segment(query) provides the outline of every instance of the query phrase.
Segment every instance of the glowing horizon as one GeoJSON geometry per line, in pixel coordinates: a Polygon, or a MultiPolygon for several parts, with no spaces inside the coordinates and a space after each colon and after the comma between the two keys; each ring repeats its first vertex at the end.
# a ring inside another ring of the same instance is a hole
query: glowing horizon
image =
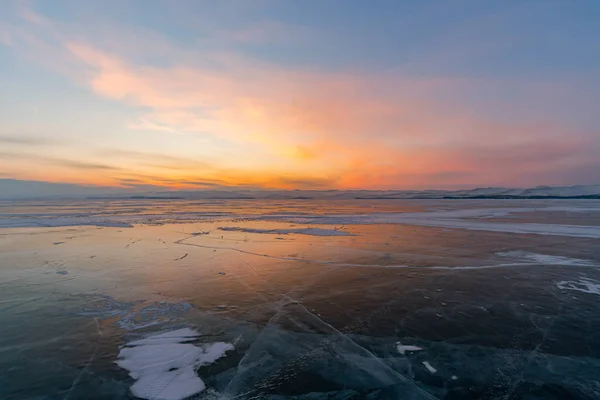
{"type": "Polygon", "coordinates": [[[269,0],[206,2],[64,2],[16,1],[0,4],[0,81],[3,88],[0,135],[0,178],[122,187],[209,188],[244,186],[291,189],[403,189],[590,184],[599,183],[600,118],[594,108],[600,98],[600,60],[595,54],[600,6],[587,4],[507,2],[495,5],[466,1],[431,4],[383,1],[376,6],[360,2],[302,2],[269,0]]]}

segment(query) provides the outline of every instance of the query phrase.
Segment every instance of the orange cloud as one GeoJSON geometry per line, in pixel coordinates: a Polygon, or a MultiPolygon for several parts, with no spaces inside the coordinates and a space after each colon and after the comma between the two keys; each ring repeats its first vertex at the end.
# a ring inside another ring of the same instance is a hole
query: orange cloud
{"type": "MultiPolygon", "coordinates": [[[[435,97],[465,86],[466,82],[442,80],[406,80],[391,76],[372,77],[358,74],[311,73],[277,69],[271,66],[226,66],[220,70],[197,67],[162,68],[134,65],[85,44],[69,44],[68,48],[90,68],[89,85],[99,94],[151,109],[142,119],[148,128],[177,132],[210,132],[232,140],[256,142],[269,147],[274,154],[290,158],[288,168],[295,173],[338,175],[337,187],[360,187],[421,186],[434,177],[473,177],[469,171],[485,171],[492,176],[499,175],[493,168],[503,163],[498,157],[478,158],[476,154],[487,154],[496,146],[501,145],[510,149],[511,154],[522,154],[521,166],[530,164],[522,152],[523,138],[529,143],[539,140],[551,140],[562,131],[552,124],[517,125],[485,120],[457,107],[435,101],[435,97]]],[[[564,150],[570,148],[562,143],[558,148],[564,150]]],[[[244,177],[255,184],[259,181],[244,177]]]]}

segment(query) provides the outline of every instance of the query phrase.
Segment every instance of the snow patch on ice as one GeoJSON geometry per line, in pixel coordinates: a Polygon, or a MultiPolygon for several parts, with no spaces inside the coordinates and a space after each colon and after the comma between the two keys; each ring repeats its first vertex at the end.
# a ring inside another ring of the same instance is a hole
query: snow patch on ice
{"type": "Polygon", "coordinates": [[[410,345],[404,345],[400,342],[398,341],[396,344],[398,352],[403,355],[408,351],[410,352],[414,352],[424,350],[421,348],[416,346],[410,345]]]}
{"type": "Polygon", "coordinates": [[[433,374],[437,373],[437,369],[436,369],[432,366],[431,365],[428,361],[423,361],[422,363],[431,374],[433,374]]]}
{"type": "Polygon", "coordinates": [[[220,227],[219,230],[226,231],[232,231],[249,233],[266,234],[276,234],[280,235],[293,234],[300,234],[316,236],[354,236],[353,234],[337,229],[309,228],[287,229],[274,229],[270,230],[266,229],[259,229],[236,227],[220,227]]]}
{"type": "Polygon", "coordinates": [[[203,391],[206,387],[204,383],[196,373],[198,367],[211,364],[235,348],[231,343],[218,342],[196,346],[188,342],[195,340],[199,336],[198,332],[189,328],[178,330],[155,335],[128,343],[120,351],[117,363],[120,367],[129,371],[129,375],[137,381],[130,389],[133,395],[139,398],[151,400],[178,400],[186,398],[203,391]]]}
{"type": "Polygon", "coordinates": [[[556,282],[557,287],[562,290],[570,290],[582,292],[584,293],[600,295],[600,283],[594,281],[587,278],[582,278],[577,281],[564,281],[556,282]]]}
{"type": "MultiPolygon", "coordinates": [[[[125,212],[109,212],[29,214],[0,214],[0,228],[31,227],[48,227],[89,225],[113,227],[131,227],[135,224],[144,224],[159,225],[173,223],[188,223],[202,221],[276,221],[300,224],[325,225],[399,224],[433,227],[527,234],[535,234],[595,238],[600,238],[600,226],[595,226],[506,222],[490,222],[488,218],[503,217],[512,214],[528,212],[600,212],[600,207],[587,205],[567,206],[484,208],[450,209],[421,212],[348,214],[315,214],[287,212],[283,213],[247,214],[201,212],[179,212],[160,214],[145,214],[136,209],[125,212]]],[[[292,233],[322,236],[347,236],[352,234],[338,230],[307,228],[308,229],[260,230],[242,230],[251,233],[266,233],[281,234],[292,233]]],[[[198,232],[192,235],[206,234],[206,232],[198,232]]],[[[239,230],[245,228],[233,228],[239,230]]]]}
{"type": "Polygon", "coordinates": [[[502,257],[504,257],[538,264],[553,265],[580,266],[597,266],[598,264],[594,261],[560,256],[556,256],[534,253],[523,251],[510,251],[508,252],[500,252],[495,254],[502,257]]]}

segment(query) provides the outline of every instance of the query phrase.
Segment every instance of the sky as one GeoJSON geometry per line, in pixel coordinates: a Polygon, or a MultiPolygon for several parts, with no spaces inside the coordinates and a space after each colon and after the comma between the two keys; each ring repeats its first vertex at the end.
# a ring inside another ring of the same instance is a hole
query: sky
{"type": "Polygon", "coordinates": [[[512,1],[348,0],[53,0],[23,1],[3,0],[0,6],[0,178],[128,188],[202,189],[231,188],[334,189],[448,189],[487,186],[516,186],[600,184],[600,40],[600,2],[551,0],[512,1]]]}

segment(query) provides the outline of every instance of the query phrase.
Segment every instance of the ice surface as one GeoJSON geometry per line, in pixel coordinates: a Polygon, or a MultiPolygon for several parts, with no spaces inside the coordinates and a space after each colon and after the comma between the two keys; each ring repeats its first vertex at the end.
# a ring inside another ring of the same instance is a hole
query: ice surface
{"type": "Polygon", "coordinates": [[[600,295],[600,283],[587,278],[582,278],[577,281],[561,281],[556,283],[557,287],[562,290],[569,290],[582,292],[584,293],[600,295]]]}
{"type": "MultiPolygon", "coordinates": [[[[428,213],[413,213],[391,214],[384,215],[378,214],[350,216],[308,217],[299,217],[280,218],[281,221],[294,223],[340,225],[367,224],[397,224],[473,230],[514,233],[548,235],[594,238],[600,238],[600,226],[527,223],[487,222],[479,220],[467,220],[462,218],[478,215],[480,219],[492,217],[485,213],[480,214],[451,212],[430,212],[428,213]]],[[[500,214],[495,214],[494,217],[500,214]]]]}
{"type": "Polygon", "coordinates": [[[163,302],[151,304],[144,307],[140,307],[141,302],[129,303],[118,301],[111,297],[106,295],[97,294],[84,296],[87,300],[88,304],[87,308],[79,312],[80,315],[97,317],[102,318],[113,318],[118,317],[116,323],[121,329],[128,330],[137,330],[161,324],[172,320],[176,317],[182,316],[192,308],[192,305],[186,302],[173,303],[163,302]]]}
{"type": "Polygon", "coordinates": [[[163,302],[160,303],[144,307],[138,310],[130,311],[123,315],[117,323],[122,329],[129,330],[134,330],[156,325],[172,320],[174,317],[182,315],[186,313],[192,308],[191,304],[185,302],[177,303],[169,303],[163,302]]]}
{"type": "Polygon", "coordinates": [[[22,216],[18,218],[8,219],[4,219],[0,218],[0,228],[11,228],[34,227],[52,227],[75,226],[81,226],[90,225],[102,227],[114,227],[129,228],[133,227],[132,223],[115,220],[105,219],[98,220],[92,216],[82,215],[84,216],[70,217],[60,217],[48,218],[32,216],[22,216]]]}
{"type": "MultiPolygon", "coordinates": [[[[2,314],[0,398],[44,398],[118,400],[137,396],[150,399],[178,399],[193,392],[192,398],[201,399],[342,400],[352,398],[376,399],[561,398],[578,400],[597,398],[600,369],[600,339],[596,333],[600,318],[595,295],[600,295],[600,262],[597,241],[534,235],[505,235],[469,230],[419,228],[401,225],[469,223],[478,227],[493,224],[512,226],[489,219],[499,217],[521,226],[519,213],[536,210],[536,215],[526,217],[559,228],[552,220],[589,224],[600,221],[590,200],[562,208],[579,215],[542,215],[536,207],[498,208],[508,202],[440,202],[402,208],[400,202],[374,201],[358,206],[342,204],[331,207],[308,202],[297,204],[245,202],[222,206],[223,214],[188,213],[169,216],[169,205],[156,205],[156,214],[143,214],[107,202],[91,215],[87,204],[70,211],[72,222],[110,220],[136,225],[131,230],[84,228],[0,229],[0,310],[2,314]],[[276,241],[264,233],[315,228],[333,231],[345,221],[356,222],[348,231],[357,236],[329,238],[305,234],[276,241]],[[201,222],[183,226],[153,226],[197,220],[201,222]],[[218,227],[239,227],[239,231],[218,231],[218,227]],[[201,337],[196,330],[184,327],[203,327],[201,337]]],[[[557,210],[552,201],[540,205],[547,211],[557,210]]],[[[216,206],[202,204],[193,207],[198,210],[216,206]]],[[[29,224],[43,217],[31,216],[29,224]]]]}
{"type": "Polygon", "coordinates": [[[259,219],[273,219],[285,222],[303,224],[352,225],[371,224],[401,224],[448,228],[500,232],[596,238],[600,238],[600,226],[552,224],[499,222],[486,222],[485,219],[503,217],[512,214],[526,212],[599,212],[600,208],[585,206],[549,206],[537,208],[524,207],[500,208],[475,208],[448,210],[434,210],[427,212],[385,213],[378,213],[347,215],[307,215],[301,216],[293,215],[263,216],[259,219]]]}
{"type": "MultiPolygon", "coordinates": [[[[255,200],[254,209],[259,212],[251,214],[245,208],[243,213],[231,212],[194,212],[176,211],[161,213],[144,213],[143,210],[129,209],[99,212],[90,206],[89,212],[69,213],[29,213],[0,215],[0,228],[33,227],[48,227],[90,225],[112,227],[131,227],[135,224],[148,224],[187,223],[205,221],[275,221],[311,225],[329,225],[400,224],[499,232],[596,238],[600,238],[600,226],[506,222],[497,222],[485,221],[491,218],[504,217],[514,214],[529,212],[537,212],[600,213],[600,208],[594,203],[572,201],[572,205],[544,205],[537,207],[515,207],[493,208],[470,207],[459,208],[456,201],[446,200],[447,204],[439,200],[429,212],[379,212],[339,214],[335,213],[323,213],[273,212],[260,201],[255,200]],[[445,204],[451,205],[453,209],[440,209],[445,204]]],[[[347,236],[352,234],[336,229],[326,229],[310,227],[274,230],[242,227],[225,227],[225,230],[234,230],[251,233],[265,233],[280,234],[293,233],[320,236],[347,236]]],[[[460,200],[466,205],[471,204],[466,200],[460,200]]],[[[186,204],[182,203],[179,208],[185,209],[186,204]]]]}
{"type": "Polygon", "coordinates": [[[234,348],[232,344],[219,342],[196,346],[188,342],[195,340],[200,334],[196,331],[186,327],[178,330],[155,335],[129,343],[120,350],[117,363],[121,368],[128,369],[130,376],[137,381],[131,388],[131,392],[137,397],[152,400],[180,400],[191,396],[204,390],[206,386],[194,371],[201,366],[211,364],[234,348]]]}
{"type": "Polygon", "coordinates": [[[352,234],[338,229],[307,228],[289,229],[258,229],[235,227],[220,227],[219,230],[226,231],[235,231],[248,233],[269,234],[277,234],[282,235],[289,234],[300,234],[316,236],[353,236],[352,234]]]}
{"type": "MultiPolygon", "coordinates": [[[[434,398],[404,374],[391,367],[388,361],[378,357],[369,346],[364,346],[350,336],[338,330],[300,304],[293,304],[280,309],[267,323],[253,342],[238,365],[235,373],[222,392],[228,398],[253,399],[326,399],[330,398],[341,399],[353,398],[357,393],[370,393],[369,398],[402,399],[417,400],[434,398]],[[319,385],[326,382],[330,390],[340,388],[334,392],[323,393],[319,385]],[[280,388],[290,396],[270,396],[269,393],[279,393],[280,388]],[[298,390],[307,393],[314,392],[305,397],[293,395],[298,390]],[[386,387],[386,395],[378,392],[386,387]],[[350,396],[346,391],[353,392],[350,396]]],[[[406,367],[407,360],[404,356],[399,363],[406,367]]]]}

